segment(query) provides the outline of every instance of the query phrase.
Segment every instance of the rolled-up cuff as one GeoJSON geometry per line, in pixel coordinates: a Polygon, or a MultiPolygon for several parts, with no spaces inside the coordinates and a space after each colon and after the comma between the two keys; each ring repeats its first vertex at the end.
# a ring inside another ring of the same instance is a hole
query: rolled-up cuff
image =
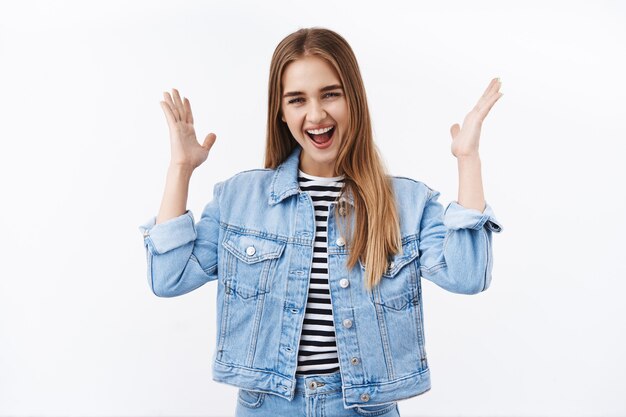
{"type": "Polygon", "coordinates": [[[496,218],[492,208],[485,202],[486,206],[482,214],[479,210],[463,207],[455,201],[449,203],[444,212],[443,220],[444,224],[447,228],[452,230],[463,229],[472,229],[479,230],[483,227],[485,227],[493,232],[499,233],[503,230],[502,226],[496,218]]]}
{"type": "Polygon", "coordinates": [[[192,211],[188,210],[183,214],[156,225],[156,216],[154,216],[138,227],[144,237],[144,240],[152,254],[162,254],[168,251],[181,246],[196,239],[195,223],[192,211]]]}

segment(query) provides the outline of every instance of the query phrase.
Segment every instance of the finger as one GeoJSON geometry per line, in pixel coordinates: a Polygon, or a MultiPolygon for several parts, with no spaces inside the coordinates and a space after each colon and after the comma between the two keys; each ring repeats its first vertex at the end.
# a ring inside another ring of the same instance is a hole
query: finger
{"type": "Polygon", "coordinates": [[[174,101],[181,117],[181,120],[184,121],[186,120],[186,112],[179,93],[177,89],[173,89],[173,95],[174,101]]]}
{"type": "Polygon", "coordinates": [[[204,141],[202,146],[205,148],[210,149],[213,145],[214,144],[216,139],[216,135],[213,133],[209,133],[206,137],[204,141]]]}
{"type": "Polygon", "coordinates": [[[169,106],[174,116],[175,121],[177,121],[181,120],[180,115],[169,93],[164,91],[164,95],[165,99],[169,106]]]}
{"type": "Polygon", "coordinates": [[[481,99],[488,96],[497,80],[497,78],[493,78],[495,79],[492,79],[486,88],[481,97],[481,99]]]}
{"type": "Polygon", "coordinates": [[[489,112],[490,110],[498,99],[504,94],[499,92],[490,97],[490,98],[484,105],[480,110],[479,115],[480,119],[483,120],[489,112]]]}
{"type": "Polygon", "coordinates": [[[186,98],[184,98],[184,103],[187,116],[187,122],[193,124],[193,122],[194,122],[192,113],[189,100],[186,98]]]}
{"type": "Polygon", "coordinates": [[[169,105],[169,104],[164,101],[161,101],[160,103],[163,110],[165,114],[169,127],[171,128],[176,124],[176,120],[174,115],[169,105]]]}
{"type": "Polygon", "coordinates": [[[499,77],[497,77],[492,79],[488,87],[485,92],[484,96],[489,96],[498,90],[501,85],[501,81],[499,77]]]}
{"type": "Polygon", "coordinates": [[[490,100],[491,96],[496,93],[499,89],[501,85],[501,80],[498,78],[493,78],[487,88],[481,97],[478,101],[475,107],[476,110],[480,110],[484,106],[486,102],[490,100]]]}
{"type": "Polygon", "coordinates": [[[460,128],[459,124],[453,124],[450,129],[450,132],[453,139],[456,138],[456,137],[460,130],[460,128]]]}

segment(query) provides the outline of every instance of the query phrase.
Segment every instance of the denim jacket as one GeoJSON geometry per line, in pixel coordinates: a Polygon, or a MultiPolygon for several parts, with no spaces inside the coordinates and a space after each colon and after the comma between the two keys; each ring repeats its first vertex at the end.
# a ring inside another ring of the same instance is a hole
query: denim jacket
{"type": "MultiPolygon", "coordinates": [[[[297,177],[301,147],[297,146],[286,160],[275,169],[254,169],[241,172],[214,186],[212,199],[205,207],[197,224],[191,210],[155,226],[156,216],[140,226],[146,249],[148,282],[153,293],[160,297],[173,297],[187,293],[210,281],[217,281],[217,329],[212,364],[212,380],[246,389],[273,394],[293,400],[298,349],[307,300],[315,234],[314,208],[311,197],[299,188],[297,177]]],[[[351,248],[336,225],[333,201],[328,212],[328,275],[345,408],[378,405],[416,396],[430,389],[430,374],[425,347],[421,284],[422,277],[451,292],[463,294],[476,294],[489,288],[492,268],[492,233],[503,230],[488,203],[482,213],[451,202],[445,209],[437,200],[440,193],[420,182],[405,177],[391,176],[400,222],[402,252],[391,258],[380,284],[369,293],[363,284],[365,267],[361,261],[351,270],[345,266],[351,248]]],[[[342,199],[354,204],[350,194],[342,199]]]]}

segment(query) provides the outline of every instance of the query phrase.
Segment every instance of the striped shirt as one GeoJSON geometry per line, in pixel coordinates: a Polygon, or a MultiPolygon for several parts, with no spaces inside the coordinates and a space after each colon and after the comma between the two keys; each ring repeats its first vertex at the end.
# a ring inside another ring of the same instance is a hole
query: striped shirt
{"type": "Polygon", "coordinates": [[[339,367],[330,295],[327,262],[327,219],[330,202],[335,201],[338,196],[343,185],[344,176],[332,177],[321,177],[309,175],[299,170],[298,180],[301,190],[310,194],[314,207],[316,228],[315,233],[313,261],[311,268],[309,290],[298,354],[298,361],[296,374],[323,374],[338,371],[339,367]]]}

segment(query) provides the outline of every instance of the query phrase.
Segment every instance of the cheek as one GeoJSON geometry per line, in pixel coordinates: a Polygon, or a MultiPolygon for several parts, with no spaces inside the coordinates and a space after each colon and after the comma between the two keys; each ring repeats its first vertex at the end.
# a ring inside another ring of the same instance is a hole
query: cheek
{"type": "Polygon", "coordinates": [[[347,106],[345,102],[338,102],[333,104],[332,110],[334,117],[337,121],[339,123],[346,124],[348,119],[348,111],[347,106]]]}
{"type": "Polygon", "coordinates": [[[302,126],[297,118],[296,117],[295,119],[293,114],[285,114],[285,118],[287,126],[293,137],[299,140],[302,134],[301,131],[302,126]]]}
{"type": "Polygon", "coordinates": [[[300,121],[301,117],[299,116],[298,112],[290,109],[290,110],[285,111],[283,112],[283,116],[290,129],[296,128],[297,130],[300,123],[300,121]]]}

